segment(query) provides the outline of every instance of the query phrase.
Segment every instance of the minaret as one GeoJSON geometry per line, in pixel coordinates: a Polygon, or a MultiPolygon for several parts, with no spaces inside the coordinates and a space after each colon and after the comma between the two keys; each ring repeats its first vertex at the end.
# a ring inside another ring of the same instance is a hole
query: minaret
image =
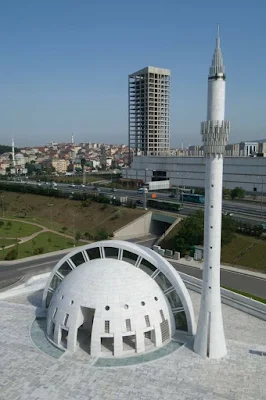
{"type": "Polygon", "coordinates": [[[200,311],[199,315],[197,331],[194,344],[194,351],[204,357],[215,358],[221,358],[227,354],[224,332],[221,305],[220,280],[221,225],[222,215],[223,162],[223,155],[228,138],[230,127],[229,121],[224,121],[225,105],[225,85],[226,77],[220,45],[219,26],[218,27],[216,45],[211,66],[209,71],[208,82],[208,93],[207,120],[201,124],[201,132],[203,139],[205,159],[205,207],[204,230],[204,263],[200,311]]]}
{"type": "Polygon", "coordinates": [[[14,139],[12,136],[12,166],[14,169],[15,165],[15,150],[14,139]]]}
{"type": "Polygon", "coordinates": [[[72,132],[72,136],[71,140],[72,146],[74,143],[74,136],[72,132]]]}

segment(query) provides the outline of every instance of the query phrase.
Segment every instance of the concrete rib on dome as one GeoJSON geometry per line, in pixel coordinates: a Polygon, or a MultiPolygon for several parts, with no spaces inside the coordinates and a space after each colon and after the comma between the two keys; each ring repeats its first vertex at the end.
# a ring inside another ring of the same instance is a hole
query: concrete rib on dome
{"type": "MultiPolygon", "coordinates": [[[[91,354],[102,354],[101,341],[108,341],[107,337],[113,337],[113,354],[121,356],[121,340],[124,336],[125,323],[132,328],[132,335],[135,339],[135,352],[145,352],[145,341],[149,340],[157,347],[163,344],[172,337],[176,330],[184,330],[189,334],[194,334],[195,330],[194,314],[190,297],[185,286],[176,270],[163,258],[151,250],[139,245],[128,242],[114,240],[98,242],[77,248],[57,263],[48,280],[43,297],[43,306],[48,308],[48,315],[47,336],[58,346],[62,345],[62,334],[67,341],[66,347],[75,352],[77,335],[81,323],[90,328],[91,354]],[[84,308],[93,310],[83,314],[84,308]],[[124,319],[126,312],[132,316],[124,319]],[[106,311],[110,319],[104,319],[106,311]],[[103,331],[105,322],[107,333],[103,331]],[[103,314],[97,314],[100,309],[103,314]],[[144,316],[145,308],[148,312],[144,316]],[[109,307],[108,311],[103,307],[109,307]]],[[[123,343],[123,347],[131,345],[123,343]]]]}

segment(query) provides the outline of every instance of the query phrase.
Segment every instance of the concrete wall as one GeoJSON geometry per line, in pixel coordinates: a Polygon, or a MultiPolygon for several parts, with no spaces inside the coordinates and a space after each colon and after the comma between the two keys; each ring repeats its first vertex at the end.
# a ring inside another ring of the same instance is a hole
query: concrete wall
{"type": "Polygon", "coordinates": [[[122,228],[114,232],[114,238],[117,239],[125,240],[127,239],[141,237],[151,233],[152,212],[147,212],[146,214],[140,217],[134,221],[128,224],[122,228]]]}
{"type": "MultiPolygon", "coordinates": [[[[226,304],[232,307],[251,315],[266,321],[266,304],[257,301],[246,297],[228,290],[221,288],[222,303],[226,304]]],[[[201,293],[202,280],[191,276],[181,272],[179,274],[184,282],[188,290],[189,289],[201,293]]]]}
{"type": "MultiPolygon", "coordinates": [[[[168,157],[140,156],[134,158],[131,169],[126,169],[123,173],[124,177],[143,180],[150,181],[153,175],[153,171],[166,171],[166,175],[170,180],[172,185],[194,187],[204,187],[205,171],[205,161],[204,157],[168,157]]],[[[253,188],[257,188],[257,193],[260,194],[262,187],[262,179],[257,177],[262,177],[265,184],[266,180],[266,158],[258,157],[226,157],[224,160],[223,183],[223,187],[230,189],[240,186],[246,191],[253,192],[253,188]]]]}
{"type": "Polygon", "coordinates": [[[169,227],[160,237],[156,243],[156,245],[159,245],[164,238],[167,237],[167,236],[172,230],[182,219],[183,218],[177,217],[174,223],[170,226],[169,227]]]}

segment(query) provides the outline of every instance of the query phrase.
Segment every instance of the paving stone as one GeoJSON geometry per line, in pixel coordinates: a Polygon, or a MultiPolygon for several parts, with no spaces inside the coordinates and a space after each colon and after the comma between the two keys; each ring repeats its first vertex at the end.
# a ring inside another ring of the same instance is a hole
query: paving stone
{"type": "MultiPolygon", "coordinates": [[[[264,378],[266,374],[266,357],[256,355],[248,353],[250,348],[266,348],[266,322],[246,314],[227,306],[223,306],[224,325],[228,349],[228,354],[223,360],[205,360],[193,352],[189,346],[184,346],[162,358],[146,363],[131,366],[112,368],[98,368],[93,365],[96,360],[80,350],[74,354],[66,352],[58,359],[53,358],[39,351],[32,341],[29,334],[31,325],[35,317],[36,309],[26,298],[20,298],[21,304],[16,301],[0,302],[1,327],[0,334],[0,400],[110,400],[253,400],[266,400],[266,384],[264,378]]],[[[200,298],[197,293],[190,292],[197,318],[200,298]]],[[[37,300],[34,304],[40,304],[37,300]]]]}

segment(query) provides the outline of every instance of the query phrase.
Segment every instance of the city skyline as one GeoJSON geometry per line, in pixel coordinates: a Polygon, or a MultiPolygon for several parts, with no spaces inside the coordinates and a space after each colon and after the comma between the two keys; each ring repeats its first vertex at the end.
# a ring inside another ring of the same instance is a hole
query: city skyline
{"type": "Polygon", "coordinates": [[[209,53],[212,49],[216,23],[220,23],[227,65],[230,70],[230,85],[228,91],[227,114],[232,123],[230,143],[266,137],[265,123],[263,116],[266,100],[260,83],[266,66],[266,56],[261,52],[265,30],[263,19],[265,7],[262,1],[257,1],[255,5],[248,6],[236,1],[234,5],[226,1],[221,6],[207,1],[203,5],[193,1],[181,6],[169,1],[163,6],[168,18],[162,21],[162,9],[153,2],[153,7],[147,2],[141,5],[141,18],[137,6],[133,11],[127,4],[120,2],[112,5],[105,1],[95,6],[78,2],[77,8],[69,1],[41,4],[21,3],[14,1],[3,6],[1,30],[2,52],[2,82],[0,115],[1,119],[0,131],[2,143],[10,143],[13,135],[17,146],[36,145],[53,140],[58,142],[67,141],[73,131],[77,142],[127,143],[127,75],[145,65],[153,65],[171,70],[171,148],[200,143],[198,136],[198,122],[206,110],[206,88],[201,78],[206,70],[209,53]],[[134,24],[138,17],[138,31],[134,24]],[[241,4],[241,16],[238,10],[241,4]]]}

